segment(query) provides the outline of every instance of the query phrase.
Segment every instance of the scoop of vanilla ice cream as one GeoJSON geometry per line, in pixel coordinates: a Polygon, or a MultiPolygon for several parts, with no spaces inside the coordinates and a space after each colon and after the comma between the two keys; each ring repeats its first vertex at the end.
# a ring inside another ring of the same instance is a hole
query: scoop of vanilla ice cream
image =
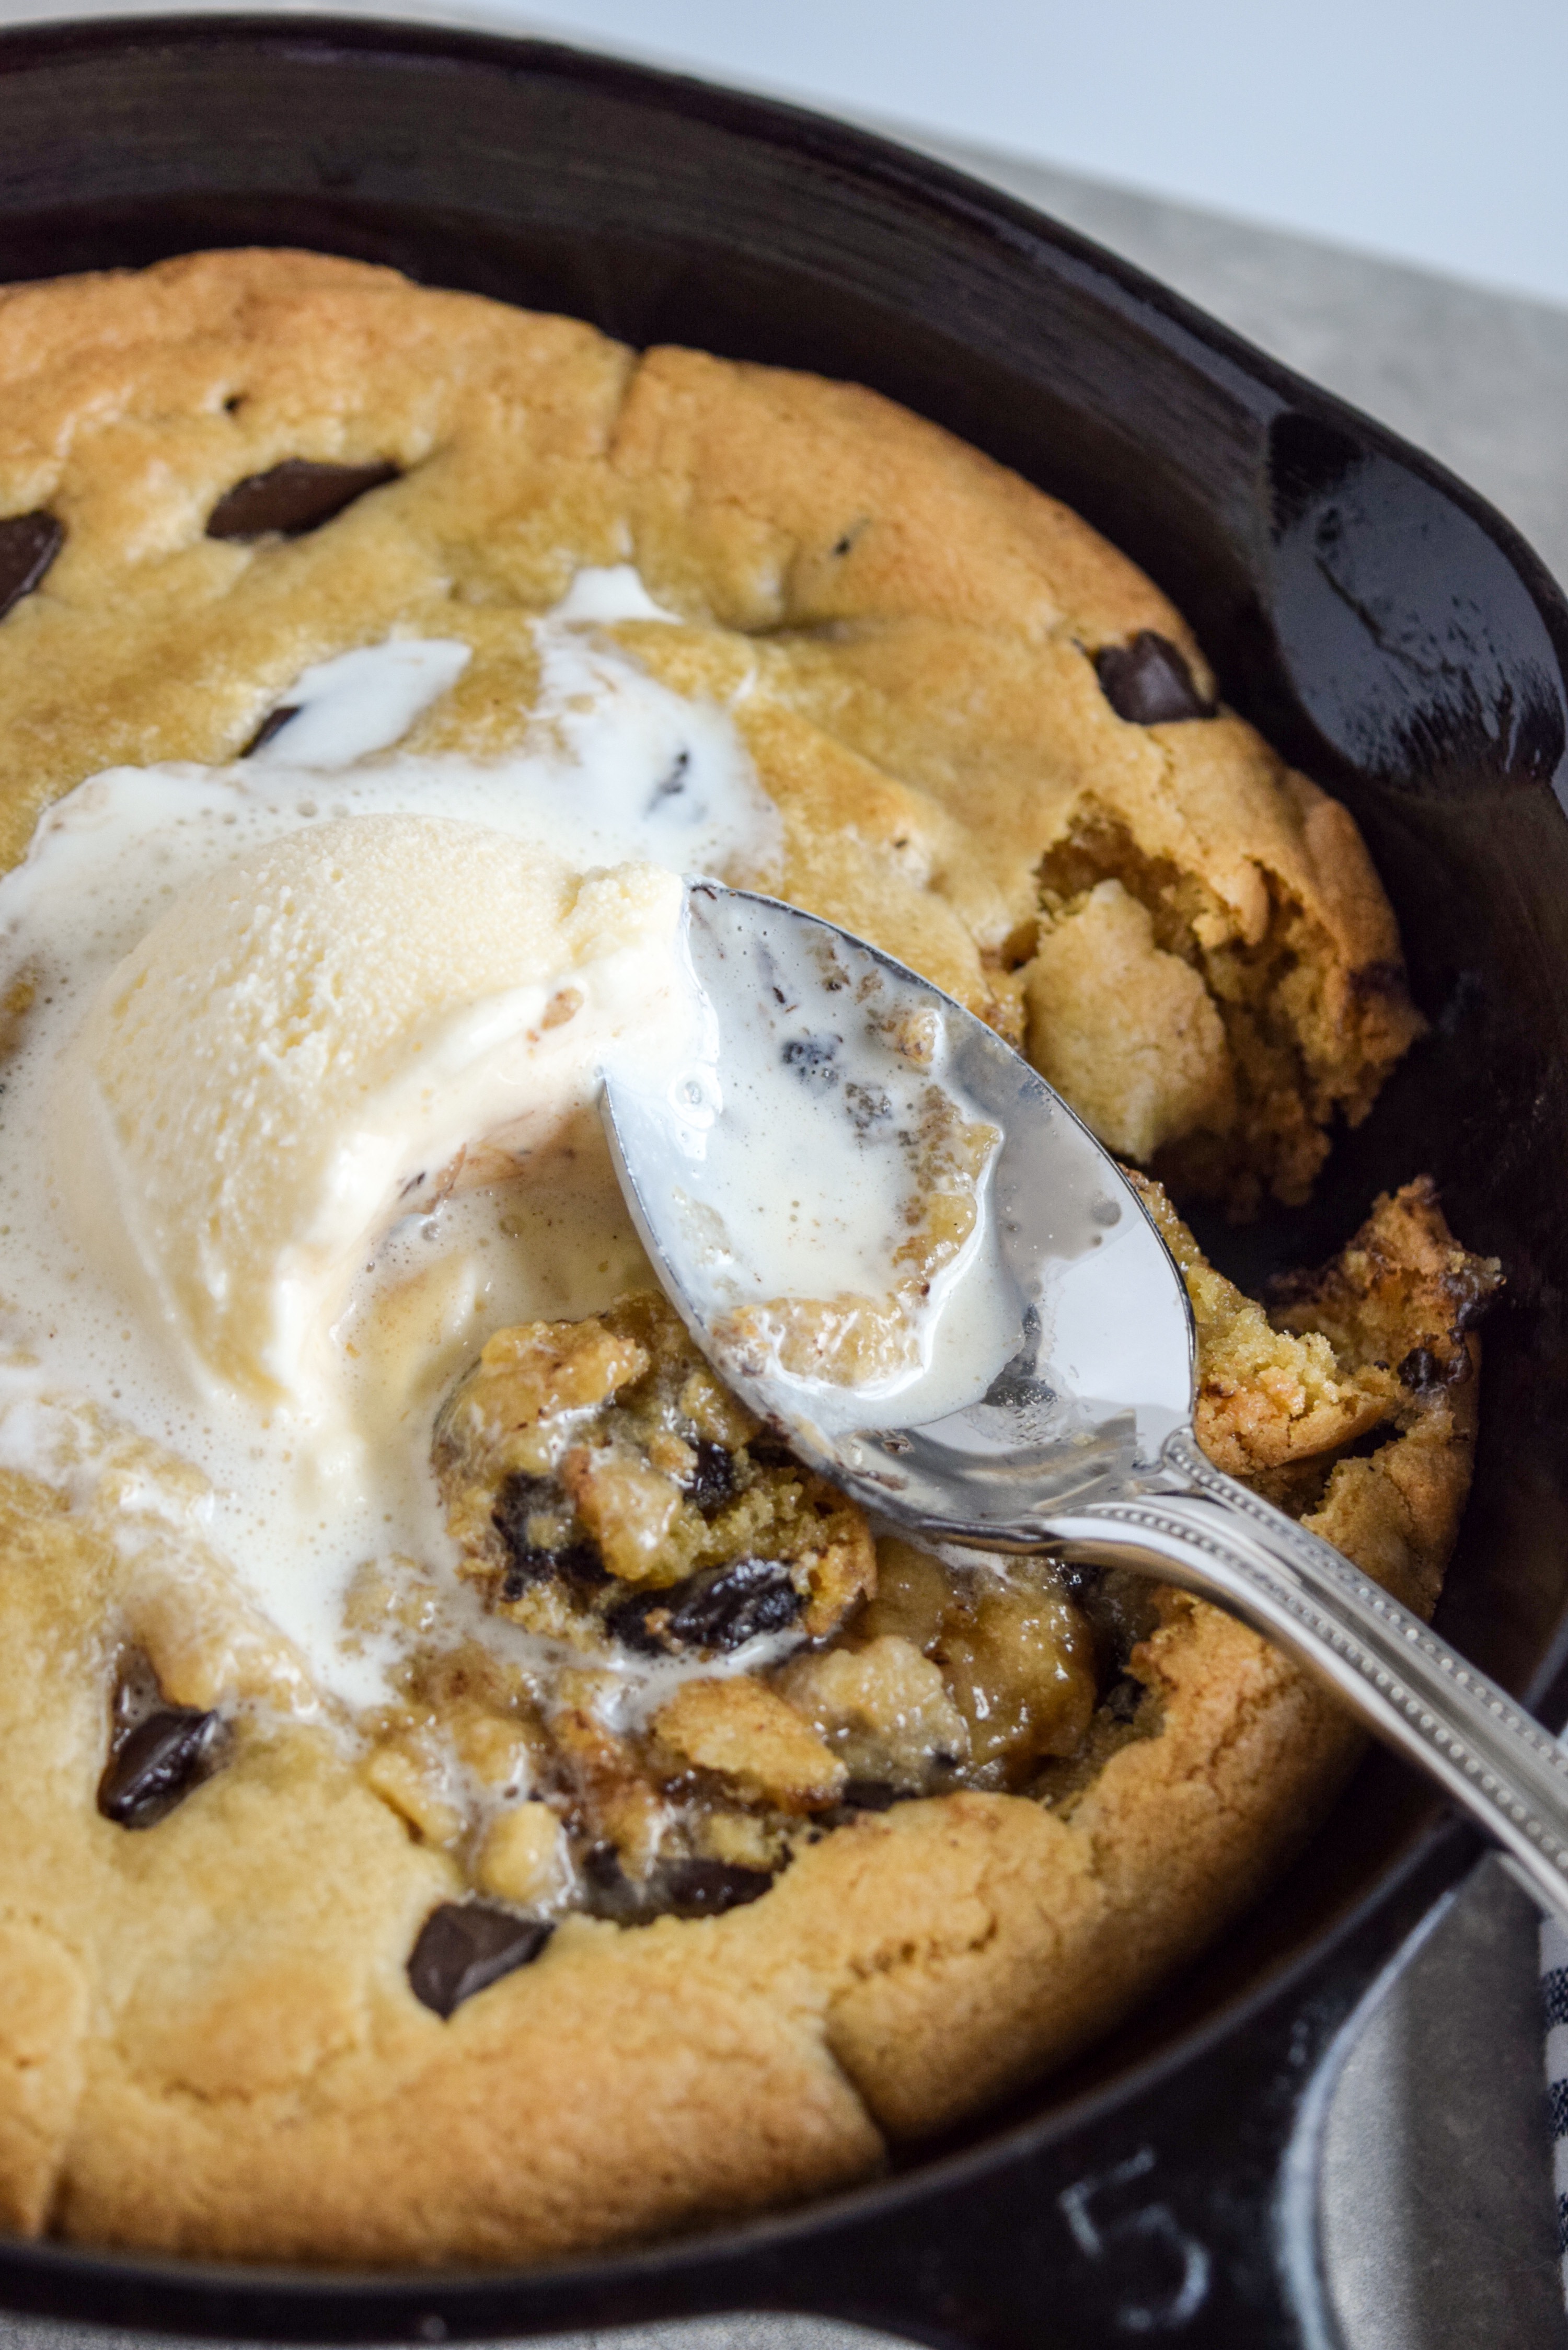
{"type": "Polygon", "coordinates": [[[535,1146],[595,1093],[603,1052],[669,1031],[679,988],[679,877],[642,863],[580,875],[541,846],[465,823],[416,815],[374,815],[321,823],[242,855],[181,894],[107,979],[60,1066],[56,1126],[62,1190],[80,1238],[175,1348],[202,1395],[234,1392],[320,1420],[334,1409],[331,1329],[376,1239],[465,1148],[488,1140],[515,1151],[535,1146]]]}

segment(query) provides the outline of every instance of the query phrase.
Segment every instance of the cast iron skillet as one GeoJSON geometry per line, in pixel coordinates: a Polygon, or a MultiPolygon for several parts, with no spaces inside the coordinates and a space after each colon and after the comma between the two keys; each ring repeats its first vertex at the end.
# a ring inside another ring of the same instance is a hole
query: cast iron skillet
{"type": "MultiPolygon", "coordinates": [[[[636,344],[670,340],[865,381],[946,424],[1072,504],[1147,567],[1192,619],[1233,704],[1355,811],[1400,915],[1416,993],[1433,1026],[1359,1134],[1343,1139],[1312,1210],[1209,1241],[1241,1279],[1325,1254],[1360,1219],[1376,1189],[1431,1169],[1459,1234],[1506,1262],[1509,1302],[1489,1325],[1480,1473],[1440,1620],[1459,1646],[1554,1721],[1567,1706],[1568,1222],[1568,827],[1563,806],[1568,614],[1541,566],[1506,525],[1437,465],[1258,354],[1127,265],[996,192],[873,139],[791,110],[552,47],[354,20],[231,17],[35,28],[0,36],[0,278],[37,277],[218,244],[294,243],[395,264],[422,280],[582,316],[636,344]]],[[[116,2260],[51,2246],[0,2246],[0,2299],[21,2310],[223,2334],[326,2340],[510,2334],[745,2306],[838,2314],[941,2345],[1106,2344],[1145,2334],[1251,2349],[1335,2340],[1319,2274],[1314,2178],[1318,2130],[1346,2019],[1375,1977],[1471,1864],[1476,1846],[1397,1764],[1376,1755],[1295,1871],[1222,1947],[1089,2061],[872,2187],[791,2215],[650,2251],[514,2274],[342,2277],[116,2260]]]]}

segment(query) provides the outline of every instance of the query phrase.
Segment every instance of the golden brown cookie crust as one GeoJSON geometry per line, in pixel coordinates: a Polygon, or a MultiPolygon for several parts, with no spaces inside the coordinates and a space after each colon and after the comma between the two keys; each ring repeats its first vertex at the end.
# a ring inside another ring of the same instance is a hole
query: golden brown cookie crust
{"type": "MultiPolygon", "coordinates": [[[[1151,629],[1180,650],[1201,694],[1212,682],[1185,625],[1143,577],[1053,500],[871,392],[670,350],[637,358],[583,326],[411,286],[393,274],[313,255],[246,253],[0,294],[0,515],[49,510],[68,534],[47,579],[0,624],[0,862],[19,857],[47,801],[106,764],[234,756],[302,667],[395,630],[463,638],[475,658],[410,747],[496,749],[514,739],[537,675],[527,625],[585,565],[631,561],[685,625],[622,624],[620,641],[671,685],[727,699],[786,827],[785,893],[877,939],[1053,1059],[1052,941],[1126,899],[1113,983],[1070,1006],[1081,1062],[1111,1035],[1129,955],[1162,1001],[1211,1003],[1230,1075],[1158,1143],[1232,1198],[1305,1189],[1334,1109],[1358,1116],[1413,1031],[1392,919],[1351,820],[1231,717],[1136,727],[1109,708],[1091,656],[1151,629]],[[205,536],[207,515],[235,481],[295,458],[402,468],[317,535],[246,546],[205,536]]],[[[328,1727],[290,1709],[286,1668],[220,1576],[188,1596],[138,1587],[104,1523],[15,1474],[0,1479],[0,1745],[14,1835],[0,1890],[0,2220],[19,2231],[224,2257],[350,2263],[524,2260],[631,2241],[826,2189],[874,2168],[889,2140],[938,2127],[1084,2043],[1222,1926],[1312,1826],[1353,1748],[1342,1719],[1262,1641],[1178,1594],[1133,1668],[1159,1693],[1164,1721],[1054,1811],[1019,1796],[970,1794],[912,1803],[833,1831],[749,1908],[633,1929],[574,1917],[539,1959],[440,2020],[411,1995],[406,1960],[421,1921],[462,1880],[372,1790],[328,1727]],[[150,1835],[126,1835],[95,1808],[116,1653],[141,1646],[174,1699],[283,1698],[241,1721],[233,1760],[150,1835]]],[[[1379,1208],[1367,1245],[1321,1294],[1334,1343],[1249,1326],[1179,1236],[1206,1335],[1205,1440],[1311,1502],[1311,1522],[1408,1596],[1429,1601],[1458,1525],[1473,1439],[1477,1358],[1455,1301],[1468,1274],[1425,1192],[1379,1208]],[[1376,1291],[1380,1344],[1439,1353],[1452,1378],[1378,1390],[1364,1334],[1376,1291]],[[1390,1430],[1370,1458],[1324,1461],[1349,1426],[1390,1430]]]]}

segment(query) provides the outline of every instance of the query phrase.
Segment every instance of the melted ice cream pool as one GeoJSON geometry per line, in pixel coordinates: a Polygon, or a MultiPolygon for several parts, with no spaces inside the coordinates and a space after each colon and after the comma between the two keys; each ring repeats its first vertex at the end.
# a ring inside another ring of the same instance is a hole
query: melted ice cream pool
{"type": "Polygon", "coordinates": [[[685,945],[693,962],[687,1050],[664,1064],[608,1063],[612,1112],[636,1190],[660,1189],[653,1222],[679,1289],[704,1331],[715,1363],[740,1389],[816,1433],[930,1422],[979,1399],[1016,1347],[1022,1304],[1003,1260],[989,1196],[1002,1136],[958,1077],[940,997],[912,1005],[873,953],[788,910],[696,885],[689,889],[685,945]]]}
{"type": "MultiPolygon", "coordinates": [[[[0,1113],[8,1360],[0,1387],[0,1461],[49,1477],[68,1423],[76,1498],[88,1487],[84,1427],[128,1428],[170,1454],[178,1510],[118,1511],[126,1543],[177,1518],[191,1555],[226,1559],[323,1689],[354,1707],[381,1699],[389,1648],[344,1634],[344,1599],[356,1571],[370,1560],[411,1558],[439,1571],[452,1562],[427,1459],[438,1404],[492,1331],[520,1320],[581,1317],[653,1276],[625,1213],[594,1107],[597,1058],[616,1045],[683,1084],[702,1009],[689,989],[680,1017],[671,1008],[674,945],[644,937],[556,1074],[545,1125],[461,1170],[410,1167],[410,1210],[387,1216],[382,1170],[366,1260],[335,1305],[329,1351],[337,1374],[312,1397],[204,1375],[202,1345],[179,1345],[93,1226],[92,1181],[112,1180],[112,1155],[74,1113],[60,1118],[62,1070],[109,976],[183,898],[291,835],[361,817],[435,819],[536,846],[579,873],[630,862],[766,887],[779,868],[782,828],[725,709],[686,702],[650,678],[595,628],[616,618],[665,619],[630,567],[579,573],[568,598],[535,628],[542,686],[522,748],[493,762],[418,756],[396,748],[418,715],[460,679],[470,652],[454,640],[391,640],[308,668],[293,684],[250,757],[221,769],[182,764],[111,770],[83,784],[46,814],[23,864],[0,882],[0,993],[13,1029],[0,1113]],[[64,1132],[70,1181],[41,1141],[64,1132]]],[[[818,1244],[813,1277],[784,1252],[766,1266],[769,1281],[820,1298],[825,1261],[818,1244]]],[[[861,1165],[861,1192],[885,1191],[898,1170],[861,1165]]],[[[716,1669],[752,1669],[763,1659],[742,1650],[716,1669]]],[[[726,1199],[722,1208],[740,1230],[749,1203],[726,1199]]],[[[522,1637],[486,1618],[486,1638],[522,1637]]],[[[455,1606],[478,1610],[453,1579],[455,1606]]]]}

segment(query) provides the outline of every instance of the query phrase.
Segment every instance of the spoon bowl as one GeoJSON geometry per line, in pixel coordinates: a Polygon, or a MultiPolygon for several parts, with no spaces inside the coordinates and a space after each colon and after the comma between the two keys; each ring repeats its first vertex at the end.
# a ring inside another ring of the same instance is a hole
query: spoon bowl
{"type": "Polygon", "coordinates": [[[687,889],[683,942],[700,1009],[686,1052],[668,1068],[613,1067],[606,1073],[605,1114],[618,1173],[637,1225],[674,1304],[736,1392],[808,1461],[860,1501],[917,1531],[1010,1550],[1040,1548],[1048,1507],[1127,1494],[1158,1478],[1165,1440],[1191,1418],[1194,1330],[1182,1279],[1131,1183],[1065,1103],[992,1028],[912,971],[826,921],[772,899],[696,880],[687,889]],[[817,1298],[843,1270],[839,1233],[858,1216],[868,1229],[856,1270],[870,1288],[891,1289],[910,1151],[899,1149],[932,1086],[995,1136],[967,1247],[939,1279],[916,1359],[900,1377],[856,1387],[789,1372],[734,1335],[734,1307],[769,1290],[817,1298]],[[916,1043],[913,1061],[888,1045],[889,1035],[916,1043]],[[750,1260],[766,1252],[766,1278],[750,1260]]]}

